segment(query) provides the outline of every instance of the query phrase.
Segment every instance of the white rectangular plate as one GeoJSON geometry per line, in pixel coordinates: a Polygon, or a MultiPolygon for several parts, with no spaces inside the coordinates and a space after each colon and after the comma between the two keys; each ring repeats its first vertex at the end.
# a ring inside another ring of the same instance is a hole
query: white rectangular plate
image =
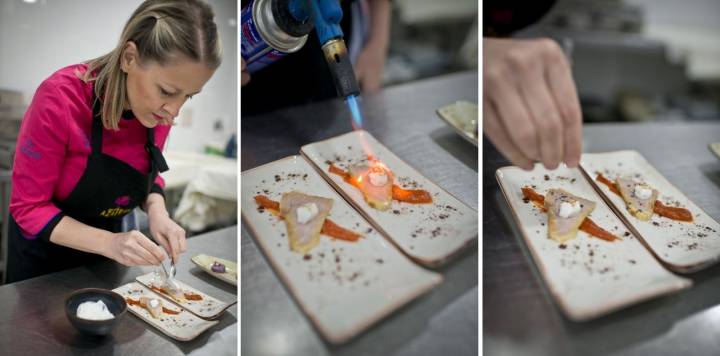
{"type": "Polygon", "coordinates": [[[140,296],[146,296],[156,298],[163,300],[163,306],[168,309],[181,312],[179,314],[173,315],[163,313],[163,316],[159,319],[154,318],[146,308],[140,306],[128,304],[128,310],[141,319],[159,330],[171,338],[182,341],[188,341],[193,339],[209,328],[218,323],[218,321],[211,321],[205,320],[173,304],[166,301],[158,294],[144,286],[136,282],[131,282],[112,290],[126,298],[130,298],[139,302],[140,296]]]}
{"type": "Polygon", "coordinates": [[[530,252],[549,290],[563,311],[569,318],[577,321],[588,320],[632,304],[691,286],[691,281],[674,275],[663,268],[624,225],[587,181],[579,169],[570,169],[563,167],[553,171],[547,170],[537,163],[534,170],[529,172],[516,167],[507,167],[497,170],[496,176],[530,252]],[[549,189],[560,188],[580,197],[596,202],[596,208],[589,216],[596,224],[622,239],[610,242],[599,239],[580,231],[575,239],[562,244],[548,238],[547,223],[547,214],[541,211],[531,202],[524,202],[521,187],[531,186],[539,193],[545,195],[549,189]]]}
{"type": "Polygon", "coordinates": [[[291,292],[302,309],[325,338],[332,343],[342,343],[356,335],[395,310],[438,285],[443,280],[439,274],[425,270],[414,264],[390,244],[326,183],[308,162],[302,156],[291,156],[242,173],[242,190],[241,207],[243,222],[251,233],[282,281],[291,292]],[[322,235],[319,244],[304,256],[290,250],[285,223],[279,218],[268,211],[259,208],[253,197],[258,194],[267,195],[271,200],[280,201],[282,194],[294,190],[307,194],[333,199],[333,205],[328,218],[340,226],[362,234],[362,238],[355,242],[338,240],[322,235]]]}
{"type": "Polygon", "coordinates": [[[458,101],[442,107],[437,110],[438,115],[447,123],[462,137],[476,146],[478,146],[478,105],[468,101],[458,101]]]}
{"type": "Polygon", "coordinates": [[[580,165],[590,177],[597,188],[614,207],[628,224],[645,242],[657,257],[674,271],[688,273],[707,267],[717,262],[720,257],[720,225],[676,188],[636,151],[629,150],[605,153],[583,154],[580,165]],[[630,214],[623,199],[610,191],[607,185],[594,181],[598,171],[613,182],[619,176],[627,176],[640,178],[659,192],[658,199],[666,205],[672,206],[676,203],[692,212],[694,221],[690,223],[676,221],[654,214],[650,221],[641,221],[630,214]]]}
{"type": "Polygon", "coordinates": [[[378,229],[395,243],[400,249],[419,263],[429,266],[436,266],[441,264],[476,240],[478,235],[478,213],[448,193],[397,157],[368,133],[364,131],[354,131],[331,139],[303,146],[300,152],[310,160],[326,179],[378,229]],[[350,165],[367,161],[367,153],[363,147],[369,150],[395,174],[397,185],[409,189],[422,189],[431,193],[433,204],[411,204],[393,201],[390,209],[382,211],[370,207],[363,198],[363,194],[355,187],[347,183],[338,175],[328,172],[329,162],[346,171],[350,165]]]}
{"type": "Polygon", "coordinates": [[[209,274],[221,280],[231,284],[237,286],[237,266],[235,262],[203,254],[200,254],[193,257],[191,260],[194,263],[200,268],[209,274]],[[225,267],[225,273],[220,273],[212,271],[211,267],[214,262],[222,263],[225,267]]]}
{"type": "MultiPolygon", "coordinates": [[[[198,290],[180,281],[175,280],[179,288],[184,291],[199,294],[203,299],[197,301],[191,300],[187,300],[181,303],[180,303],[163,293],[157,293],[164,297],[167,300],[175,304],[204,319],[216,319],[229,307],[233,304],[228,303],[221,301],[198,290]]],[[[151,272],[137,277],[136,278],[137,281],[149,288],[157,278],[156,272],[151,272]]]]}

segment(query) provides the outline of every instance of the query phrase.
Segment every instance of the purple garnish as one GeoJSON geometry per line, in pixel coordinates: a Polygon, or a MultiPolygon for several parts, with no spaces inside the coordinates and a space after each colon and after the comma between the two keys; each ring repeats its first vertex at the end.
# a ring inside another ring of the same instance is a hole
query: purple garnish
{"type": "Polygon", "coordinates": [[[211,267],[211,269],[213,272],[220,273],[225,273],[226,271],[225,265],[221,263],[217,262],[214,262],[211,267]]]}

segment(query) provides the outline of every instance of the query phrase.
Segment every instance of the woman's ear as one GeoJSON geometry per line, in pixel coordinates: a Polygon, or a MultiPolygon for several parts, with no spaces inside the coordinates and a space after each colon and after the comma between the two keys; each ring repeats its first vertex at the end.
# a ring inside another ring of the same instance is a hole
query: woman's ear
{"type": "Polygon", "coordinates": [[[123,48],[120,61],[121,66],[121,70],[126,73],[127,73],[136,66],[138,65],[138,53],[136,45],[133,41],[128,41],[123,48]]]}

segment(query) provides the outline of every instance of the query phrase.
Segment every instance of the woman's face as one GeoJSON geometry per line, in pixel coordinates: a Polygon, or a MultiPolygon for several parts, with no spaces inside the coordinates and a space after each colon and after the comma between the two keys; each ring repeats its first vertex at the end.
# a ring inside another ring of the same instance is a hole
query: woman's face
{"type": "Polygon", "coordinates": [[[159,124],[166,125],[172,124],[174,119],[178,116],[181,108],[186,101],[194,95],[198,94],[215,71],[203,63],[198,63],[182,57],[163,65],[153,61],[145,63],[140,63],[138,53],[134,43],[128,42],[123,53],[121,63],[122,70],[127,74],[127,102],[125,109],[131,109],[143,126],[152,128],[159,124]]]}

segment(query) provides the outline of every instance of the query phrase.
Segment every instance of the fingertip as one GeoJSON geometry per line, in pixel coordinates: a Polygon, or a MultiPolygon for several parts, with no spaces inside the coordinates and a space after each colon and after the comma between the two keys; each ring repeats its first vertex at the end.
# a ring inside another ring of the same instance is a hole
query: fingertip
{"type": "Polygon", "coordinates": [[[558,168],[559,167],[559,163],[557,162],[550,162],[543,165],[549,170],[554,170],[558,168]]]}

